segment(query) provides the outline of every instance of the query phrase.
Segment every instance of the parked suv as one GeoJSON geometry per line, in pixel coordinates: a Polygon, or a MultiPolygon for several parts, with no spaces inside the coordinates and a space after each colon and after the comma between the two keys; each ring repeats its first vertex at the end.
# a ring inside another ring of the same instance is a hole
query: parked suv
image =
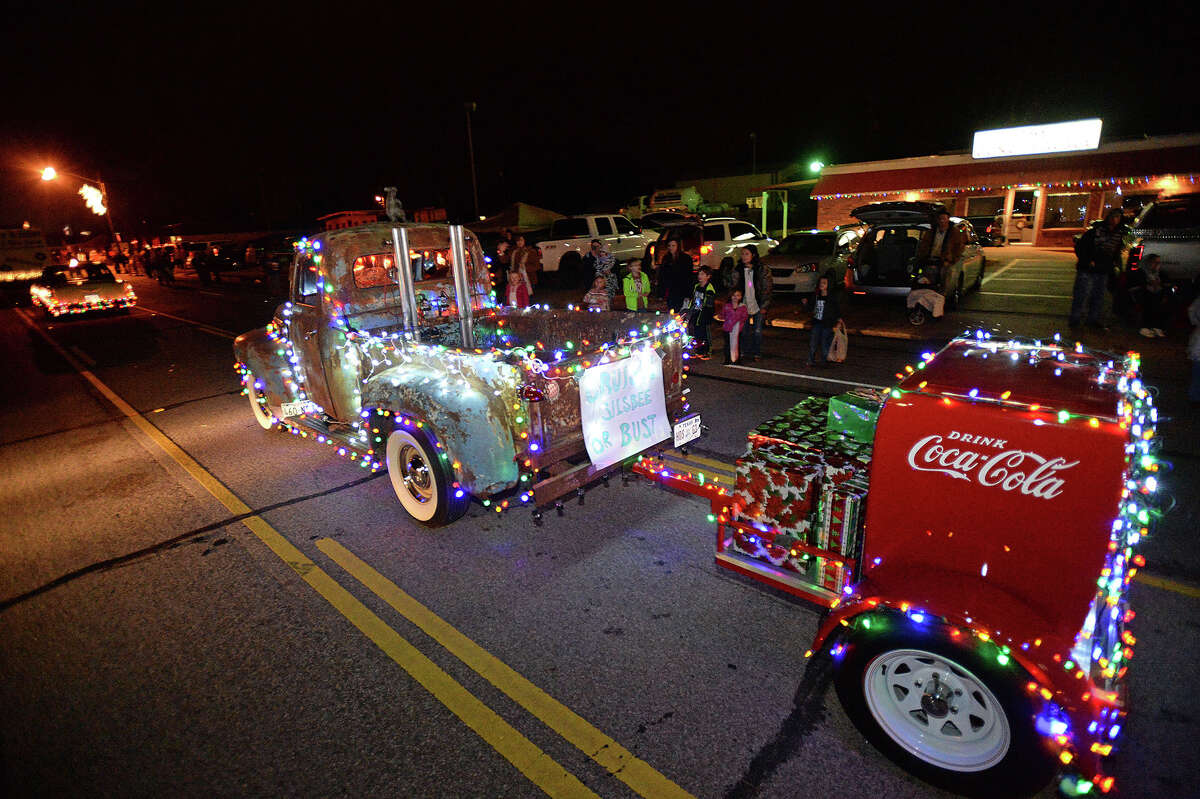
{"type": "MultiPolygon", "coordinates": [[[[850,214],[869,226],[846,271],[845,286],[852,295],[878,294],[906,296],[912,285],[914,273],[918,269],[917,252],[921,236],[933,227],[937,217],[948,210],[941,203],[893,201],[875,203],[855,208],[850,214]]],[[[982,284],[985,262],[978,239],[969,221],[951,216],[951,226],[959,230],[965,239],[963,253],[947,272],[945,289],[947,307],[954,308],[966,291],[982,284]]]]}
{"type": "Polygon", "coordinates": [[[1161,270],[1165,278],[1174,283],[1190,281],[1200,273],[1200,193],[1155,201],[1148,204],[1136,219],[1130,232],[1131,243],[1127,263],[1127,272],[1138,272],[1140,262],[1145,255],[1155,254],[1159,256],[1161,270]]]}
{"type": "Polygon", "coordinates": [[[738,252],[743,246],[754,245],[761,256],[766,256],[778,242],[765,235],[752,224],[728,217],[722,217],[669,225],[659,234],[658,240],[647,248],[645,263],[657,267],[667,251],[666,243],[673,239],[680,241],[683,250],[691,255],[697,269],[701,266],[707,266],[715,272],[725,272],[731,270],[736,262],[738,252]]]}
{"type": "Polygon", "coordinates": [[[862,225],[848,225],[832,230],[811,230],[797,232],[789,235],[764,259],[764,263],[771,271],[775,291],[791,291],[803,293],[813,293],[819,276],[832,272],[833,282],[843,281],[848,259],[857,248],[865,229],[862,225]]]}

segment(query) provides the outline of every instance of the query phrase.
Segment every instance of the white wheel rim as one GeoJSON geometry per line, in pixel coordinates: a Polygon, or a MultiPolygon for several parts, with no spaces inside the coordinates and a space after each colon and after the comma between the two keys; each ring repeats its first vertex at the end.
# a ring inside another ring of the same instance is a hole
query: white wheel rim
{"type": "Polygon", "coordinates": [[[438,509],[438,489],[436,472],[418,441],[406,430],[394,430],[387,440],[386,454],[389,476],[396,495],[407,512],[415,519],[423,522],[432,520],[438,509]]]}
{"type": "Polygon", "coordinates": [[[265,393],[256,387],[257,380],[252,373],[248,378],[247,388],[251,409],[255,419],[262,428],[268,430],[272,427],[276,420],[265,404],[265,393]]]}
{"type": "Polygon", "coordinates": [[[960,664],[943,656],[921,650],[905,649],[886,652],[873,659],[865,671],[863,687],[868,708],[878,724],[892,740],[923,761],[947,770],[961,772],[978,772],[994,766],[1004,758],[1010,746],[1011,736],[1007,718],[1001,705],[985,683],[960,664]]]}

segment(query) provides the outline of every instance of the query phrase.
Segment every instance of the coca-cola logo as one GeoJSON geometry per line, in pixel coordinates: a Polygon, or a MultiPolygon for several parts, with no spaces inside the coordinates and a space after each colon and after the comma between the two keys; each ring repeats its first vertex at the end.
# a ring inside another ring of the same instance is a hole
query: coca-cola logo
{"type": "Polygon", "coordinates": [[[947,436],[934,434],[920,439],[912,446],[907,457],[908,463],[914,470],[941,473],[960,480],[972,480],[986,487],[997,487],[1004,491],[1018,491],[1022,494],[1044,499],[1052,499],[1061,493],[1065,482],[1060,473],[1077,465],[1078,461],[1069,462],[1060,457],[1048,458],[1029,450],[1007,447],[1007,440],[953,431],[947,436]],[[961,444],[971,444],[984,450],[965,447],[961,444]]]}

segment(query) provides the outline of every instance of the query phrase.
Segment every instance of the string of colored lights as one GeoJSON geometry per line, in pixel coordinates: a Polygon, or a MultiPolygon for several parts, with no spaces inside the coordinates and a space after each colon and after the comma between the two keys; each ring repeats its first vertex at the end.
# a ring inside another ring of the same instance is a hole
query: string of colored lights
{"type": "MultiPolygon", "coordinates": [[[[1154,180],[1156,176],[1130,176],[1126,177],[1111,177],[1083,180],[1009,183],[992,186],[987,185],[969,186],[949,186],[905,189],[895,189],[880,191],[814,194],[810,197],[815,200],[848,199],[870,197],[884,197],[909,193],[950,194],[958,194],[1031,188],[1098,188],[1109,186],[1119,188],[1123,185],[1148,184],[1154,180]]],[[[1186,175],[1172,175],[1177,180],[1186,180],[1195,185],[1198,176],[1194,172],[1186,175]]]]}

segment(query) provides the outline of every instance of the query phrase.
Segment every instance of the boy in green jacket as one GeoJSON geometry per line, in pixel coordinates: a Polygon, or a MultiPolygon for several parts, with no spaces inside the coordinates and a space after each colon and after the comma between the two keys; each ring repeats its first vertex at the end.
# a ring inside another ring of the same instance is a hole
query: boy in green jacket
{"type": "Polygon", "coordinates": [[[648,309],[648,298],[650,291],[650,282],[648,276],[641,271],[641,260],[633,260],[630,265],[630,271],[623,279],[623,291],[627,309],[633,311],[644,311],[648,309]]]}

